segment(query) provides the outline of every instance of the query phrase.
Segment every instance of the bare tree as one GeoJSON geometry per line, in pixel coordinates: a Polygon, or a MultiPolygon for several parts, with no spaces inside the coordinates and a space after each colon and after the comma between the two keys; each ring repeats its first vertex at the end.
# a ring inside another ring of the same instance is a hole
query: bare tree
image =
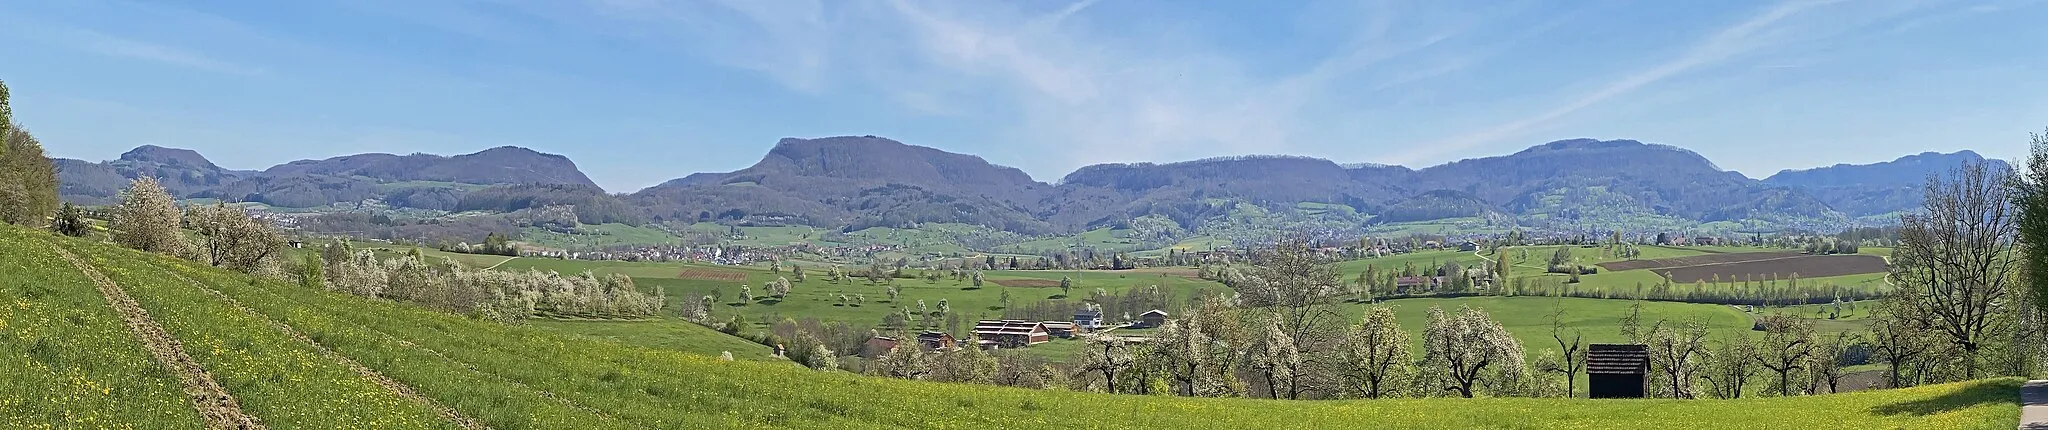
{"type": "Polygon", "coordinates": [[[1392,309],[1384,306],[1374,306],[1367,313],[1360,325],[1354,328],[1347,340],[1344,361],[1348,365],[1352,391],[1365,398],[1379,398],[1393,395],[1400,383],[1414,373],[1408,335],[1400,326],[1392,309]]]}
{"type": "Polygon", "coordinates": [[[1936,339],[1931,336],[1935,333],[1924,325],[1928,320],[1914,313],[1920,308],[1907,304],[1917,300],[1912,289],[1899,291],[1881,305],[1872,319],[1869,338],[1873,341],[1873,355],[1887,363],[1886,381],[1891,389],[1914,385],[1918,378],[1909,376],[1908,372],[1918,367],[1916,363],[1927,360],[1926,356],[1934,351],[1936,339]]]}
{"type": "Polygon", "coordinates": [[[1700,376],[1709,383],[1711,394],[1718,398],[1725,399],[1740,398],[1750,381],[1756,373],[1757,347],[1750,337],[1745,335],[1737,335],[1717,342],[1718,347],[1713,350],[1710,356],[1711,361],[1700,376]]]}
{"type": "Polygon", "coordinates": [[[1859,335],[1843,332],[1818,340],[1815,352],[1810,359],[1809,372],[1813,380],[1809,392],[1819,393],[1818,387],[1823,386],[1827,388],[1826,393],[1839,393],[1841,381],[1846,377],[1841,364],[1844,355],[1848,354],[1852,347],[1863,342],[1859,335]]]}
{"type": "Polygon", "coordinates": [[[1972,162],[1958,168],[1950,178],[1931,177],[1925,187],[1924,209],[1901,217],[1900,247],[1894,253],[1894,275],[1901,289],[1913,290],[1904,303],[1915,308],[1911,315],[1924,319],[1925,324],[1960,349],[1964,378],[1974,378],[1978,375],[1977,355],[1998,333],[2004,333],[2014,321],[1999,314],[2019,307],[2010,302],[2020,266],[2014,238],[2018,231],[2016,211],[2010,204],[2012,194],[2004,172],[1991,172],[1983,162],[1972,162]]]}
{"type": "Polygon", "coordinates": [[[1781,396],[1794,396],[1793,373],[1807,369],[1811,357],[1816,348],[1812,325],[1800,317],[1779,315],[1764,318],[1763,325],[1767,331],[1760,344],[1761,351],[1755,357],[1759,364],[1777,374],[1776,388],[1781,396]]]}
{"type": "Polygon", "coordinates": [[[1552,325],[1551,332],[1553,340],[1557,342],[1562,355],[1558,361],[1541,370],[1563,374],[1566,382],[1565,397],[1576,397],[1575,381],[1576,375],[1585,367],[1582,348],[1583,331],[1574,329],[1567,333],[1564,317],[1567,311],[1562,298],[1559,298],[1550,316],[1552,325]]]}

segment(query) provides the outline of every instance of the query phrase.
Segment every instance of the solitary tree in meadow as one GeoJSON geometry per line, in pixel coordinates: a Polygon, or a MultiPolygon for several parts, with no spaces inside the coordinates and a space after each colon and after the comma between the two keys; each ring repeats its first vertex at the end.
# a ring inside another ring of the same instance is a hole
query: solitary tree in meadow
{"type": "Polygon", "coordinates": [[[1430,373],[1439,376],[1434,389],[1453,392],[1463,397],[1474,397],[1476,386],[1483,382],[1496,386],[1511,386],[1519,383],[1525,368],[1522,346],[1508,331],[1483,311],[1466,307],[1455,316],[1447,314],[1440,308],[1432,307],[1424,338],[1425,353],[1424,364],[1430,368],[1430,373]]]}
{"type": "Polygon", "coordinates": [[[122,246],[145,251],[177,255],[186,252],[189,246],[179,229],[182,212],[168,192],[152,177],[135,178],[114,209],[114,219],[111,225],[114,241],[122,246]]]}
{"type": "Polygon", "coordinates": [[[2005,173],[1992,171],[1982,162],[1969,162],[1947,177],[1929,178],[1922,210],[1901,217],[1900,245],[1893,254],[1893,276],[1901,290],[1912,290],[1893,299],[1916,308],[1907,314],[1925,319],[1918,324],[1941,334],[1960,350],[1964,379],[1974,379],[1979,375],[1978,356],[1988,343],[2001,341],[2000,335],[2020,328],[2015,324],[2026,317],[2015,295],[2023,268],[2022,255],[2013,238],[2021,233],[2017,220],[2023,216],[2013,207],[2010,183],[2005,173]]]}

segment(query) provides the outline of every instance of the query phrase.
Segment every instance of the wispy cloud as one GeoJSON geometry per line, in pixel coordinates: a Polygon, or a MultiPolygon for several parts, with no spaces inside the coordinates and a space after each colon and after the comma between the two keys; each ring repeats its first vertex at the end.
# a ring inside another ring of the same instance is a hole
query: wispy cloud
{"type": "Polygon", "coordinates": [[[81,28],[52,26],[50,35],[57,40],[77,48],[103,55],[151,61],[177,66],[222,73],[250,76],[266,74],[265,68],[220,59],[199,51],[166,44],[138,40],[81,28]]]}
{"type": "MultiPolygon", "coordinates": [[[[1778,3],[1749,18],[1713,32],[1684,48],[1677,56],[1604,82],[1594,83],[1591,91],[1576,95],[1537,113],[1435,141],[1395,155],[1385,161],[1396,163],[1412,163],[1520,136],[1542,128],[1590,107],[1631,94],[1678,76],[1727,63],[1759,51],[1792,43],[1817,41],[1920,9],[1920,4],[1894,3],[1880,7],[1866,7],[1856,13],[1832,13],[1816,18],[1833,21],[1826,25],[1792,19],[1804,15],[1815,15],[1813,10],[1840,3],[1845,0],[1797,0],[1778,3]]],[[[1795,68],[1801,65],[1772,64],[1752,66],[1758,68],[1795,68]]]]}
{"type": "Polygon", "coordinates": [[[835,2],[727,0],[682,4],[637,0],[590,0],[588,4],[617,33],[685,46],[712,61],[764,74],[794,91],[827,96],[849,91],[880,94],[909,113],[984,120],[1009,142],[995,143],[1029,147],[1034,155],[1023,168],[1042,174],[1098,162],[1188,158],[1230,154],[1286,152],[1302,143],[1305,134],[1334,119],[1312,109],[1339,89],[1356,96],[1454,73],[1483,62],[1488,53],[1455,40],[1497,17],[1429,4],[1329,2],[1312,7],[1313,19],[1344,22],[1301,37],[1331,42],[1319,56],[1288,70],[1244,52],[1230,52],[1170,26],[1152,34],[1130,31],[1126,16],[1102,17],[1104,3],[1081,1],[1070,3],[835,2]]]}

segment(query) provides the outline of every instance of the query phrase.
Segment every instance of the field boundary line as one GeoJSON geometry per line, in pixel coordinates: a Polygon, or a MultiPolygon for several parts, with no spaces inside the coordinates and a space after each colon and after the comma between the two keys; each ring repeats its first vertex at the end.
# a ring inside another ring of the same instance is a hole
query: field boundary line
{"type": "Polygon", "coordinates": [[[360,376],[370,379],[376,384],[401,397],[421,403],[431,408],[448,420],[466,429],[490,429],[489,426],[467,416],[458,411],[431,398],[420,394],[412,387],[387,376],[329,348],[305,335],[290,325],[249,308],[218,290],[176,272],[175,268],[157,266],[180,281],[196,286],[245,314],[262,319],[294,339],[312,346],[324,356],[349,368],[360,376]]]}
{"type": "Polygon", "coordinates": [[[46,241],[44,243],[98,285],[99,291],[120,315],[133,335],[144,344],[160,366],[176,375],[180,380],[192,405],[207,422],[209,429],[260,429],[267,428],[258,419],[245,413],[232,395],[213,378],[211,374],[185,352],[180,341],[172,336],[157,323],[117,284],[67,250],[46,241]]]}

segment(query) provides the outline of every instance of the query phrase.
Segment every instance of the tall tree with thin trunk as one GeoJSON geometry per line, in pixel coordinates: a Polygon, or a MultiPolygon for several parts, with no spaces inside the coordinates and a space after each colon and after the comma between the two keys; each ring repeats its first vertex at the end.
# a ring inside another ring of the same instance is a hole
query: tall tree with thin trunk
{"type": "Polygon", "coordinates": [[[1559,346],[1562,357],[1552,366],[1542,370],[1564,374],[1566,383],[1565,397],[1575,397],[1576,389],[1575,382],[1576,376],[1584,367],[1584,353],[1582,349],[1583,331],[1575,329],[1567,330],[1564,320],[1566,308],[1561,297],[1550,314],[1552,338],[1559,346]]]}
{"type": "Polygon", "coordinates": [[[2019,217],[2011,203],[2012,194],[2005,172],[1994,172],[1981,162],[1970,162],[1957,169],[1950,176],[1930,178],[1926,186],[1923,210],[1901,217],[1900,247],[1894,253],[1894,276],[1900,288],[1914,290],[1907,304],[1916,308],[1913,312],[1960,350],[1965,379],[1975,379],[1979,372],[1976,359],[1987,343],[2011,329],[2012,318],[1999,314],[2018,308],[2012,299],[2022,265],[2015,244],[2019,217]]]}

